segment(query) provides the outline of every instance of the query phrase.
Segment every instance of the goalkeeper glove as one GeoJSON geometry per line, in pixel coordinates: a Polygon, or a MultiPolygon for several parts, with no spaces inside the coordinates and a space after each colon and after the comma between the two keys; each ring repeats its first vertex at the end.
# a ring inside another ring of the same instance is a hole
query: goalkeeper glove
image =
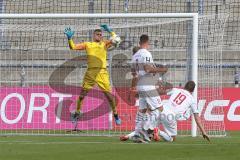
{"type": "Polygon", "coordinates": [[[106,24],[103,24],[99,26],[103,29],[103,30],[109,32],[110,34],[113,30],[106,24]]]}
{"type": "Polygon", "coordinates": [[[73,31],[70,27],[67,27],[66,29],[65,27],[64,34],[66,34],[66,35],[68,39],[68,40],[72,39],[73,36],[75,32],[74,33],[74,29],[73,31]]]}

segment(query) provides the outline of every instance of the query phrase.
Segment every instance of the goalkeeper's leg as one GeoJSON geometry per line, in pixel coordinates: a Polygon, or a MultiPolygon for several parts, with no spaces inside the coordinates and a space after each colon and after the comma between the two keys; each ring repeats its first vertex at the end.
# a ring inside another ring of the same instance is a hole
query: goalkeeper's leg
{"type": "Polygon", "coordinates": [[[109,102],[111,109],[113,113],[116,124],[119,125],[121,124],[121,120],[118,115],[116,108],[116,101],[115,97],[111,94],[111,88],[109,79],[109,75],[107,71],[106,70],[102,70],[97,76],[96,81],[98,85],[101,89],[107,98],[109,102]]]}
{"type": "Polygon", "coordinates": [[[104,91],[104,93],[108,100],[112,110],[116,124],[119,125],[121,124],[121,120],[118,115],[116,108],[116,101],[114,96],[109,92],[104,91]]]}
{"type": "Polygon", "coordinates": [[[77,105],[76,112],[80,113],[82,108],[82,102],[84,98],[87,94],[89,90],[87,89],[83,89],[81,92],[79,98],[78,96],[77,105]]]}
{"type": "Polygon", "coordinates": [[[78,120],[83,114],[81,111],[82,107],[82,103],[89,90],[89,89],[83,87],[83,89],[80,94],[77,100],[77,105],[76,110],[72,113],[71,114],[71,120],[74,122],[78,120]]]}
{"type": "Polygon", "coordinates": [[[93,73],[89,70],[87,70],[87,73],[86,71],[83,81],[82,89],[83,87],[83,89],[80,94],[77,101],[77,105],[76,110],[75,112],[71,114],[71,117],[76,120],[82,115],[81,111],[82,107],[82,103],[89,90],[92,89],[96,82],[95,81],[95,73],[93,73]]]}

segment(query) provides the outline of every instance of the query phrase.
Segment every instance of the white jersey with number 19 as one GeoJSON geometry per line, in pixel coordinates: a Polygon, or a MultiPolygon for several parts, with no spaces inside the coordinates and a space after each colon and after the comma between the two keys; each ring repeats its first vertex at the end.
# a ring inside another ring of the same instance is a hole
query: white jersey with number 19
{"type": "Polygon", "coordinates": [[[191,110],[192,113],[199,113],[198,106],[197,108],[197,103],[191,93],[186,90],[183,89],[173,88],[170,92],[166,93],[171,96],[170,97],[168,100],[167,104],[166,104],[168,108],[176,114],[183,115],[190,110],[191,110]]]}

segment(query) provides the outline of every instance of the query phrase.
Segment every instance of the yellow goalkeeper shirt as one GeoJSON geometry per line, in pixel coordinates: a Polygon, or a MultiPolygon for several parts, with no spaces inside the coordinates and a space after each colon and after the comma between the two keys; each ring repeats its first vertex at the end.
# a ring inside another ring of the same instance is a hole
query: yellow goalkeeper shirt
{"type": "Polygon", "coordinates": [[[106,68],[107,66],[107,50],[110,46],[111,45],[111,41],[106,40],[99,42],[86,42],[80,43],[75,45],[73,41],[71,40],[69,40],[70,48],[76,50],[86,50],[87,56],[87,62],[88,68],[106,68]]]}

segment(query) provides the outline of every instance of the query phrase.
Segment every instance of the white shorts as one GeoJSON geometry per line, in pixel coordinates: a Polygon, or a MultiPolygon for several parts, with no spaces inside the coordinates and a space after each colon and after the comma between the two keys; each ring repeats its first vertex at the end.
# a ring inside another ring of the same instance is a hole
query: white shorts
{"type": "Polygon", "coordinates": [[[163,126],[165,132],[170,136],[176,136],[177,134],[177,121],[175,115],[175,113],[165,108],[164,108],[162,112],[160,114],[160,122],[163,126]]]}
{"type": "Polygon", "coordinates": [[[147,109],[149,107],[150,110],[154,110],[162,106],[162,102],[160,97],[157,91],[158,90],[153,90],[149,91],[141,91],[137,92],[139,93],[139,109],[147,109]]]}

